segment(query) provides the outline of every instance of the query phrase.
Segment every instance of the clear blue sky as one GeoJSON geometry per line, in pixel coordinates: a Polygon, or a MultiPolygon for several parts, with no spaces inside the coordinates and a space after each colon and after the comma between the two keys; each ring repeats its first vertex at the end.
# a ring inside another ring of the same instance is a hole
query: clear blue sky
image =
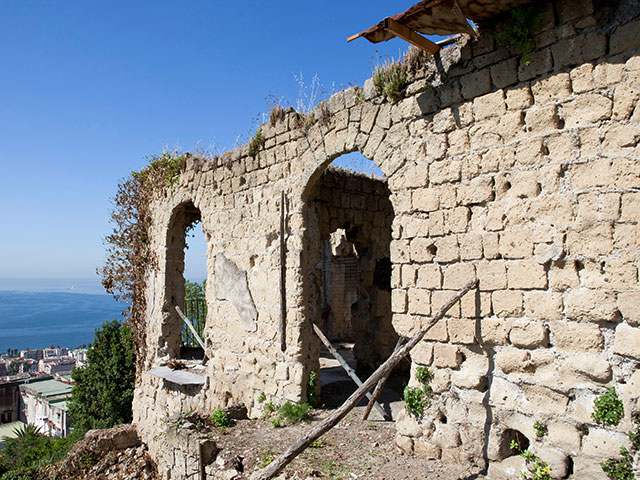
{"type": "Polygon", "coordinates": [[[2,0],[0,6],[0,160],[2,184],[0,191],[0,277],[92,277],[104,260],[103,237],[109,233],[110,200],[120,179],[145,165],[144,157],[170,147],[192,152],[197,145],[221,152],[234,147],[238,135],[246,139],[258,125],[253,119],[268,110],[267,96],[271,94],[295,106],[299,93],[294,75],[302,75],[307,86],[316,74],[325,89],[336,91],[353,84],[363,85],[378,57],[395,56],[408,45],[399,39],[374,46],[362,38],[348,44],[345,38],[411,6],[415,1],[327,1],[318,3],[294,1],[265,2],[251,1],[54,1],[2,0]]]}

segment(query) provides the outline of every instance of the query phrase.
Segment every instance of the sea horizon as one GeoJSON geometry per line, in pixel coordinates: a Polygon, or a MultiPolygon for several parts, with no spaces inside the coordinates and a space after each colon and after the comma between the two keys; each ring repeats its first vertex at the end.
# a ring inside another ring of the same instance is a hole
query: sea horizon
{"type": "Polygon", "coordinates": [[[5,352],[9,348],[16,348],[20,350],[45,348],[52,345],[67,348],[75,348],[80,345],[92,343],[96,329],[106,321],[123,318],[122,312],[126,309],[127,305],[116,301],[113,297],[105,292],[98,278],[0,278],[0,352],[5,352]]]}

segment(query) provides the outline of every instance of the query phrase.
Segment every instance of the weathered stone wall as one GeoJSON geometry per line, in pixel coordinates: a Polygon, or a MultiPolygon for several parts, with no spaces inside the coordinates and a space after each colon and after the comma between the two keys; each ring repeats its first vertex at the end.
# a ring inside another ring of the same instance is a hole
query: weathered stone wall
{"type": "Polygon", "coordinates": [[[314,186],[329,163],[343,153],[359,150],[381,168],[387,181],[394,218],[390,245],[392,322],[397,334],[410,335],[472,276],[480,279],[478,291],[465,297],[411,354],[414,365],[427,365],[435,372],[433,404],[420,422],[406,415],[398,420],[398,443],[404,450],[450,462],[492,463],[494,478],[500,478],[500,462],[511,454],[506,443],[520,431],[560,478],[572,471],[577,479],[602,476],[598,461],[617,454],[640,394],[640,292],[638,281],[640,230],[640,108],[640,22],[637,2],[629,1],[595,7],[590,0],[547,4],[544,23],[528,65],[514,49],[495,45],[491,32],[444,50],[409,85],[406,98],[393,104],[378,96],[369,80],[363,90],[352,88],[338,93],[325,103],[329,119],[302,130],[293,111],[275,125],[264,124],[265,147],[252,159],[245,147],[214,162],[191,158],[178,184],[155,201],[151,239],[159,267],[148,280],[148,368],[160,364],[176,353],[165,343],[181,326],[172,322],[170,253],[168,233],[174,212],[190,202],[199,210],[208,246],[206,384],[202,387],[178,387],[144,373],[137,383],[133,413],[140,432],[161,469],[169,465],[155,436],[161,418],[188,409],[204,412],[235,402],[246,403],[251,416],[261,413],[256,400],[261,391],[273,401],[305,401],[308,374],[317,367],[317,344],[308,325],[318,314],[316,266],[309,253],[317,251],[317,214],[313,212],[314,186]],[[247,319],[246,310],[216,291],[220,283],[215,271],[222,254],[244,273],[258,319],[247,319]],[[615,385],[625,405],[625,421],[617,428],[602,429],[590,419],[594,396],[615,385]],[[280,351],[279,250],[280,192],[287,197],[286,317],[286,351],[280,351]],[[538,442],[532,428],[535,421],[546,423],[550,433],[538,442]]]}

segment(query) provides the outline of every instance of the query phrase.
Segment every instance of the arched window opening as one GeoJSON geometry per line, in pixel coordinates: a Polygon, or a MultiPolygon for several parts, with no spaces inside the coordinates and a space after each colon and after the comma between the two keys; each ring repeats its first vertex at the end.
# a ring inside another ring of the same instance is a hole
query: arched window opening
{"type": "MultiPolygon", "coordinates": [[[[366,379],[392,352],[399,338],[392,326],[391,303],[391,273],[390,248],[393,214],[388,186],[379,168],[372,162],[357,152],[342,156],[333,161],[309,188],[305,211],[307,230],[305,250],[306,260],[305,286],[306,316],[320,329],[343,358],[361,379],[366,379]]],[[[318,369],[321,404],[329,408],[338,407],[358,387],[315,335],[311,342],[309,363],[318,369]]]]}
{"type": "Polygon", "coordinates": [[[163,344],[169,357],[174,359],[191,360],[204,358],[204,350],[197,339],[204,341],[204,332],[207,311],[205,290],[207,274],[206,267],[206,241],[202,226],[200,210],[190,201],[179,205],[174,211],[170,222],[167,239],[166,264],[166,287],[167,315],[163,327],[163,344]],[[188,324],[192,325],[193,331],[188,324]]]}

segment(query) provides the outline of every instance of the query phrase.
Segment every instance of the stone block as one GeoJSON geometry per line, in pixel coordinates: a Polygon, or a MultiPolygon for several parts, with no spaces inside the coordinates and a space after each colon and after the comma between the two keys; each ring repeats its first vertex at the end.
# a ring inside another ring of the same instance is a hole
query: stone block
{"type": "Polygon", "coordinates": [[[457,187],[456,194],[457,202],[461,205],[466,205],[479,204],[493,200],[495,195],[493,188],[493,179],[488,176],[483,176],[472,179],[469,183],[466,182],[457,187]]]}
{"type": "Polygon", "coordinates": [[[628,324],[634,326],[640,326],[640,292],[620,292],[617,296],[617,307],[622,316],[623,320],[628,324]]]}
{"type": "Polygon", "coordinates": [[[453,290],[457,290],[461,288],[470,280],[476,277],[475,266],[470,263],[455,263],[446,268],[444,276],[444,288],[453,290]]]}
{"type": "Polygon", "coordinates": [[[432,361],[433,357],[433,344],[425,341],[421,341],[414,348],[411,352],[411,357],[413,361],[421,365],[430,365],[432,361]]]}
{"type": "Polygon", "coordinates": [[[461,162],[454,160],[445,160],[432,163],[429,170],[429,180],[432,185],[458,181],[460,180],[461,170],[461,162]]]}
{"type": "Polygon", "coordinates": [[[477,264],[477,273],[479,281],[479,286],[480,290],[485,291],[502,290],[507,288],[507,281],[506,266],[504,260],[495,260],[493,261],[485,261],[477,264]]]}
{"type": "Polygon", "coordinates": [[[437,460],[441,458],[442,452],[440,447],[430,442],[423,438],[414,441],[414,451],[417,456],[428,459],[437,460]]]}
{"type": "Polygon", "coordinates": [[[490,69],[486,68],[470,74],[463,76],[460,81],[461,85],[461,90],[462,96],[466,99],[474,99],[491,91],[491,82],[490,69]]]}
{"type": "Polygon", "coordinates": [[[521,58],[518,70],[518,79],[522,82],[538,77],[552,70],[553,66],[553,62],[551,49],[546,48],[534,52],[529,55],[528,64],[521,58]]]}
{"type": "Polygon", "coordinates": [[[532,322],[526,321],[524,322],[514,322],[509,335],[509,339],[514,346],[525,348],[535,348],[546,347],[548,344],[548,331],[546,326],[540,322],[532,322]]]}
{"type": "Polygon", "coordinates": [[[624,434],[600,428],[590,428],[588,434],[582,438],[582,450],[583,454],[601,458],[607,458],[618,457],[620,450],[620,446],[624,445],[628,447],[628,440],[624,434]]]}
{"type": "Polygon", "coordinates": [[[406,290],[397,289],[393,289],[391,297],[391,304],[392,312],[397,313],[407,313],[407,294],[406,290]]]}
{"type": "Polygon", "coordinates": [[[483,242],[482,240],[484,257],[487,259],[496,259],[500,257],[499,248],[499,237],[498,233],[488,233],[483,235],[483,242]]]}
{"type": "Polygon", "coordinates": [[[581,445],[582,434],[574,425],[560,421],[549,424],[547,438],[551,445],[558,447],[572,455],[575,455],[579,452],[581,445]]]}
{"type": "Polygon", "coordinates": [[[516,58],[511,58],[496,64],[495,64],[490,67],[491,78],[495,87],[501,89],[515,84],[518,82],[517,73],[517,62],[516,58]]]}
{"type": "Polygon", "coordinates": [[[613,246],[613,234],[611,224],[601,222],[596,224],[585,224],[577,226],[575,229],[568,232],[566,241],[567,251],[569,255],[577,255],[589,257],[594,257],[611,253],[613,246]]]}
{"type": "Polygon", "coordinates": [[[462,363],[462,355],[458,346],[446,344],[438,343],[434,345],[434,357],[433,366],[440,368],[448,368],[457,369],[462,363]]]}
{"type": "Polygon", "coordinates": [[[442,274],[440,266],[434,263],[422,265],[417,269],[417,277],[416,286],[428,289],[439,289],[442,285],[442,274]]]}
{"type": "Polygon", "coordinates": [[[412,206],[414,210],[426,212],[431,212],[437,210],[440,204],[440,193],[438,189],[434,188],[422,188],[412,192],[412,206]]]}
{"type": "Polygon", "coordinates": [[[525,292],[524,298],[525,304],[525,312],[526,316],[534,319],[545,320],[558,320],[562,319],[563,307],[561,292],[545,291],[532,291],[530,292],[525,292]]]}
{"type": "Polygon", "coordinates": [[[598,325],[585,323],[569,322],[558,322],[549,322],[552,344],[559,349],[576,352],[583,352],[598,353],[602,351],[604,347],[604,337],[598,325]]]}
{"type": "Polygon", "coordinates": [[[408,314],[429,315],[431,312],[430,308],[431,304],[430,298],[431,294],[429,290],[417,288],[410,288],[408,291],[408,314]]]}
{"type": "Polygon", "coordinates": [[[488,292],[484,292],[480,293],[479,291],[475,290],[462,298],[460,302],[461,310],[461,315],[466,318],[486,318],[492,315],[491,302],[491,294],[488,292]]]}
{"type": "Polygon", "coordinates": [[[524,350],[505,350],[495,353],[495,359],[496,363],[505,374],[516,373],[522,373],[531,370],[531,361],[530,353],[524,350]]]}
{"type": "Polygon", "coordinates": [[[614,92],[614,98],[613,119],[619,121],[625,121],[629,119],[637,104],[638,99],[640,96],[640,89],[631,87],[624,85],[617,85],[614,92]]]}
{"type": "MultiPolygon", "coordinates": [[[[428,341],[443,342],[448,342],[448,337],[447,320],[443,319],[437,322],[434,326],[429,329],[424,338],[424,339],[428,341]]],[[[432,293],[432,300],[440,301],[444,302],[447,300],[442,300],[438,294],[439,292],[437,291],[432,293]]],[[[442,305],[440,304],[432,305],[432,311],[437,312],[442,305]]]]}
{"type": "Polygon", "coordinates": [[[458,236],[459,247],[460,251],[460,259],[465,260],[480,259],[483,255],[482,236],[479,234],[464,234],[458,236]]]}
{"type": "Polygon", "coordinates": [[[525,124],[527,129],[531,134],[538,135],[542,135],[551,133],[561,128],[563,126],[558,114],[556,105],[549,105],[544,107],[538,107],[536,106],[526,111],[525,116],[525,124]]]}
{"type": "Polygon", "coordinates": [[[473,111],[476,121],[482,120],[493,117],[504,115],[506,112],[506,108],[504,96],[502,90],[498,90],[498,91],[477,97],[473,100],[473,111]]]}
{"type": "Polygon", "coordinates": [[[597,356],[585,354],[570,356],[564,360],[560,368],[561,381],[572,388],[581,383],[592,382],[606,383],[610,381],[612,377],[612,371],[611,367],[607,361],[597,356]]]}
{"type": "Polygon", "coordinates": [[[547,287],[547,276],[544,266],[539,264],[535,259],[527,259],[507,263],[508,272],[507,276],[509,289],[543,289],[547,287]]]}
{"type": "Polygon", "coordinates": [[[441,262],[445,263],[459,260],[459,246],[457,240],[457,238],[453,235],[445,237],[436,239],[435,243],[436,251],[435,258],[437,262],[441,262]]]}
{"type": "Polygon", "coordinates": [[[640,217],[640,193],[632,192],[627,193],[622,193],[622,203],[620,221],[630,221],[634,222],[639,221],[640,217]]]}
{"type": "Polygon", "coordinates": [[[566,395],[545,387],[537,385],[524,385],[523,389],[530,406],[533,411],[560,417],[562,417],[566,412],[569,399],[566,395]]]}
{"type": "Polygon", "coordinates": [[[615,293],[610,291],[581,288],[572,290],[566,294],[565,301],[565,315],[570,319],[583,320],[593,322],[609,322],[619,320],[619,314],[617,308],[615,293]]]}
{"type": "Polygon", "coordinates": [[[434,242],[428,238],[422,237],[419,237],[411,239],[409,249],[410,254],[410,258],[412,262],[417,262],[421,263],[426,262],[431,262],[434,257],[434,242]]]}
{"type": "Polygon", "coordinates": [[[501,319],[483,318],[480,323],[480,333],[481,337],[479,340],[482,345],[506,345],[508,342],[508,337],[511,326],[511,321],[501,319]]]}
{"type": "Polygon", "coordinates": [[[640,327],[633,327],[623,323],[617,326],[615,332],[615,338],[613,350],[616,354],[627,356],[637,359],[640,359],[640,327]]]}
{"type": "Polygon", "coordinates": [[[581,127],[600,122],[611,118],[612,110],[612,100],[602,95],[593,93],[582,95],[562,105],[562,111],[566,128],[572,128],[581,127]]]}
{"type": "Polygon", "coordinates": [[[458,208],[450,209],[445,211],[445,226],[448,232],[457,233],[464,233],[467,229],[468,224],[470,216],[470,210],[466,207],[456,207],[458,208]]]}
{"type": "Polygon", "coordinates": [[[552,102],[558,102],[571,96],[571,79],[569,73],[559,73],[553,75],[532,81],[531,86],[531,90],[537,105],[543,105],[552,102]]]}
{"type": "Polygon", "coordinates": [[[541,186],[538,182],[538,177],[536,171],[519,171],[521,172],[516,172],[509,176],[509,181],[511,185],[507,196],[518,198],[527,198],[539,196],[541,190],[541,186]]]}
{"type": "Polygon", "coordinates": [[[476,327],[476,321],[472,320],[457,318],[452,318],[448,320],[448,323],[449,338],[451,343],[458,344],[472,344],[476,343],[475,335],[476,327]]]}
{"type": "Polygon", "coordinates": [[[610,41],[610,54],[612,55],[636,48],[640,48],[640,38],[638,35],[638,31],[640,31],[640,20],[637,20],[620,26],[612,33],[610,41]]]}
{"type": "Polygon", "coordinates": [[[594,89],[593,74],[593,65],[589,63],[586,63],[574,69],[570,72],[572,91],[578,94],[588,92],[594,89]]]}
{"type": "Polygon", "coordinates": [[[492,293],[492,306],[494,314],[500,317],[511,317],[520,316],[523,310],[522,305],[522,292],[510,290],[500,290],[492,293]]]}
{"type": "Polygon", "coordinates": [[[505,231],[500,234],[499,249],[500,254],[505,258],[514,259],[529,257],[533,254],[533,248],[532,233],[529,228],[523,228],[521,229],[517,229],[505,231]]]}
{"type": "Polygon", "coordinates": [[[516,87],[508,89],[506,93],[506,103],[509,110],[523,110],[533,105],[533,97],[530,88],[528,84],[522,84],[516,87]]]}

